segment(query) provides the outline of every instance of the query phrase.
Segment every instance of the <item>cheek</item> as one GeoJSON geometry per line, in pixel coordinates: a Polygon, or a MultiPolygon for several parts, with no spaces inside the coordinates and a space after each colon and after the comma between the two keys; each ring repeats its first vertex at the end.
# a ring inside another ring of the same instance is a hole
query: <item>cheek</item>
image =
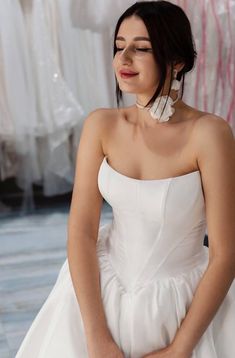
{"type": "Polygon", "coordinates": [[[150,70],[151,68],[151,72],[150,76],[152,80],[152,82],[156,83],[157,81],[158,83],[159,77],[159,72],[157,68],[155,63],[151,63],[149,66],[150,70]]]}
{"type": "Polygon", "coordinates": [[[117,68],[117,57],[115,56],[112,61],[112,66],[114,70],[117,68]]]}
{"type": "Polygon", "coordinates": [[[157,81],[159,78],[158,71],[155,64],[150,61],[147,65],[146,63],[145,66],[142,66],[142,71],[140,71],[140,74],[142,79],[152,83],[157,81]]]}

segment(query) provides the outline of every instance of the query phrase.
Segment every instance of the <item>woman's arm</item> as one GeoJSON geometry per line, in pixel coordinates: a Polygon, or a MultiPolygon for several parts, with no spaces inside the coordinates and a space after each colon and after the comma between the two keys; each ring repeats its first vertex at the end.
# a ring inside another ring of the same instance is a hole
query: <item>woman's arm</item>
{"type": "Polygon", "coordinates": [[[175,352],[178,352],[186,357],[190,355],[215,315],[226,295],[230,287],[235,275],[235,143],[232,131],[229,125],[221,118],[210,115],[200,119],[195,130],[195,137],[198,148],[198,163],[201,171],[206,207],[207,226],[209,242],[209,264],[197,288],[192,302],[184,320],[179,329],[171,346],[175,352]]]}
{"type": "Polygon", "coordinates": [[[111,338],[105,317],[101,296],[99,280],[99,271],[98,260],[96,252],[96,245],[103,199],[99,191],[97,181],[98,171],[102,160],[104,156],[102,145],[103,117],[102,110],[96,110],[85,119],[81,135],[77,155],[76,170],[68,224],[68,229],[67,252],[70,272],[74,288],[80,307],[87,339],[88,343],[98,338],[98,334],[103,337],[111,338]]]}
{"type": "Polygon", "coordinates": [[[201,172],[206,206],[207,225],[209,242],[209,260],[208,267],[199,283],[188,311],[177,332],[172,343],[167,348],[152,352],[144,356],[144,358],[190,358],[193,351],[203,334],[208,327],[217,312],[227,293],[235,276],[235,143],[233,134],[228,124],[221,118],[210,115],[200,119],[195,127],[194,133],[194,137],[199,167],[201,172]]]}

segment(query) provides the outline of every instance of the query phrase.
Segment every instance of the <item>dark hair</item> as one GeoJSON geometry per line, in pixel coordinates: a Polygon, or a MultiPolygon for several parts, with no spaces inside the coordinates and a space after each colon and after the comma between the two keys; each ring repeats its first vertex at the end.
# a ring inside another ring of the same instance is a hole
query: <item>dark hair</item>
{"type": "MultiPolygon", "coordinates": [[[[147,106],[156,99],[163,90],[167,74],[167,65],[171,65],[171,84],[173,80],[173,67],[175,63],[184,63],[184,67],[177,75],[177,79],[182,81],[181,98],[183,98],[185,74],[193,69],[197,54],[189,20],[182,8],[167,1],[141,1],[135,3],[124,12],[119,19],[116,25],[114,36],[113,56],[115,56],[117,49],[115,41],[121,24],[123,20],[134,15],[142,19],[147,29],[152,46],[153,53],[160,75],[158,86],[153,96],[146,105],[147,106]]],[[[116,78],[116,97],[118,106],[123,97],[116,78]]],[[[170,90],[169,88],[168,97],[170,90]]]]}

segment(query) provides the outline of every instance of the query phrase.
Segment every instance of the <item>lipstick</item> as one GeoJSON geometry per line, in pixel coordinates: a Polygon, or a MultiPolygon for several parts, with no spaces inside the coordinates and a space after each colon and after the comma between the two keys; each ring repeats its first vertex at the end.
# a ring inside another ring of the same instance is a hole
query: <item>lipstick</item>
{"type": "Polygon", "coordinates": [[[138,75],[138,73],[128,70],[121,70],[119,73],[122,78],[131,78],[138,75]]]}

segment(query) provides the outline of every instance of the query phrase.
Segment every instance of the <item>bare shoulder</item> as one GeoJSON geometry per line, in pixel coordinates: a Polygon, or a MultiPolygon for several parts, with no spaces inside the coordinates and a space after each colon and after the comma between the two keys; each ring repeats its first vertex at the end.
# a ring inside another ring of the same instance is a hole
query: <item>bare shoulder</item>
{"type": "Polygon", "coordinates": [[[195,122],[194,131],[194,135],[202,144],[202,141],[208,141],[223,140],[227,141],[227,139],[230,141],[234,140],[234,136],[231,128],[228,122],[224,121],[226,120],[214,114],[206,113],[198,118],[195,122]]]}
{"type": "Polygon", "coordinates": [[[84,122],[84,125],[91,125],[93,129],[103,136],[107,133],[105,132],[114,125],[114,121],[120,116],[120,112],[118,109],[114,108],[98,108],[89,113],[84,122]]]}
{"type": "Polygon", "coordinates": [[[202,163],[203,159],[204,151],[210,152],[211,150],[211,155],[216,153],[219,148],[224,150],[231,151],[231,155],[233,154],[235,142],[233,132],[231,127],[227,121],[221,117],[214,114],[206,114],[199,117],[195,122],[193,134],[193,140],[196,152],[198,153],[199,158],[202,163]],[[200,159],[200,153],[203,156],[200,159]]]}
{"type": "Polygon", "coordinates": [[[86,117],[85,121],[89,121],[89,122],[93,121],[94,125],[104,125],[104,126],[110,123],[110,119],[113,118],[113,119],[117,117],[118,115],[118,109],[114,108],[98,108],[88,113],[90,114],[86,117]]]}
{"type": "Polygon", "coordinates": [[[104,156],[106,154],[104,146],[105,141],[108,123],[112,122],[110,120],[113,115],[113,110],[106,108],[99,108],[92,111],[88,114],[84,120],[82,128],[80,135],[77,153],[76,167],[79,168],[79,173],[86,172],[88,165],[84,163],[90,163],[90,166],[94,172],[98,172],[97,171],[104,156]]]}
{"type": "Polygon", "coordinates": [[[91,126],[94,133],[94,135],[98,136],[102,147],[103,156],[107,155],[110,142],[116,132],[117,125],[120,119],[123,119],[125,116],[123,109],[111,108],[98,108],[90,113],[85,120],[84,126],[91,126]]]}
{"type": "Polygon", "coordinates": [[[212,114],[205,114],[196,120],[193,133],[193,144],[197,158],[198,166],[204,179],[205,184],[214,181],[215,183],[215,178],[220,178],[222,183],[227,183],[229,177],[233,178],[235,174],[235,142],[232,128],[226,120],[219,116],[212,114]]]}

